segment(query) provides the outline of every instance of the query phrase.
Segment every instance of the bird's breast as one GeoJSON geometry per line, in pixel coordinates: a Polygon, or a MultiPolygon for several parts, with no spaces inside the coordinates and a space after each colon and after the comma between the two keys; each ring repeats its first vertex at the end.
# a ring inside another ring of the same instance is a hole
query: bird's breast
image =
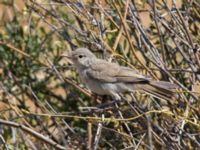
{"type": "Polygon", "coordinates": [[[110,91],[116,91],[117,89],[116,85],[112,83],[107,83],[94,79],[89,76],[88,77],[87,70],[80,70],[79,73],[80,78],[82,81],[87,87],[88,88],[93,92],[99,95],[109,95],[110,91]]]}

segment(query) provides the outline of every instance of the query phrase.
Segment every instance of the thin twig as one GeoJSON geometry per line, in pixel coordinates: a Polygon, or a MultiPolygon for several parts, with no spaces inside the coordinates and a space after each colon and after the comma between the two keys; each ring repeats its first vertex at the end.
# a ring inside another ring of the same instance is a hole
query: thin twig
{"type": "Polygon", "coordinates": [[[62,150],[66,150],[66,147],[64,147],[61,145],[55,142],[49,138],[43,135],[28,127],[11,121],[8,121],[0,119],[0,123],[7,126],[12,127],[18,128],[24,131],[37,138],[38,139],[42,140],[43,142],[47,143],[56,148],[62,150]]]}
{"type": "Polygon", "coordinates": [[[98,126],[95,138],[94,143],[93,149],[96,150],[97,150],[99,141],[101,136],[102,128],[102,123],[98,123],[98,126]]]}

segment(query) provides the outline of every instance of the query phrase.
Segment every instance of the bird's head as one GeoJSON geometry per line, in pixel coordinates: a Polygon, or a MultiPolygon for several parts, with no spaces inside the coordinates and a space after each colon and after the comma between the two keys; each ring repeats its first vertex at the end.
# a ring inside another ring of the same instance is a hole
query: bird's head
{"type": "Polygon", "coordinates": [[[79,48],[71,52],[71,54],[66,56],[66,55],[64,56],[70,59],[73,63],[76,68],[81,68],[88,67],[92,59],[95,59],[96,57],[91,51],[86,48],[79,48]]]}

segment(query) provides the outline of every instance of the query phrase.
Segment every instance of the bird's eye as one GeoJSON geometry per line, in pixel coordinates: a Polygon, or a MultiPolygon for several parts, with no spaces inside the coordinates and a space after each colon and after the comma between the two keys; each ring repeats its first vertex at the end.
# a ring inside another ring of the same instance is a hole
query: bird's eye
{"type": "Polygon", "coordinates": [[[80,55],[77,57],[82,58],[83,58],[83,55],[80,55]]]}

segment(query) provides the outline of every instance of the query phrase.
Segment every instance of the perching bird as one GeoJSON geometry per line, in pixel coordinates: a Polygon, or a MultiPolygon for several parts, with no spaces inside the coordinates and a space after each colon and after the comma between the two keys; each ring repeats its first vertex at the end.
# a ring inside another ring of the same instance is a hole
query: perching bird
{"type": "Polygon", "coordinates": [[[128,67],[121,66],[115,63],[112,63],[102,59],[98,59],[91,51],[86,48],[79,48],[74,51],[68,56],[67,57],[71,59],[74,65],[77,70],[80,77],[83,83],[93,92],[99,95],[108,95],[112,96],[115,100],[120,100],[121,98],[119,94],[122,93],[128,92],[132,92],[135,90],[142,90],[162,99],[171,99],[174,93],[174,89],[177,88],[177,85],[166,81],[155,81],[140,74],[136,71],[128,67]]]}

